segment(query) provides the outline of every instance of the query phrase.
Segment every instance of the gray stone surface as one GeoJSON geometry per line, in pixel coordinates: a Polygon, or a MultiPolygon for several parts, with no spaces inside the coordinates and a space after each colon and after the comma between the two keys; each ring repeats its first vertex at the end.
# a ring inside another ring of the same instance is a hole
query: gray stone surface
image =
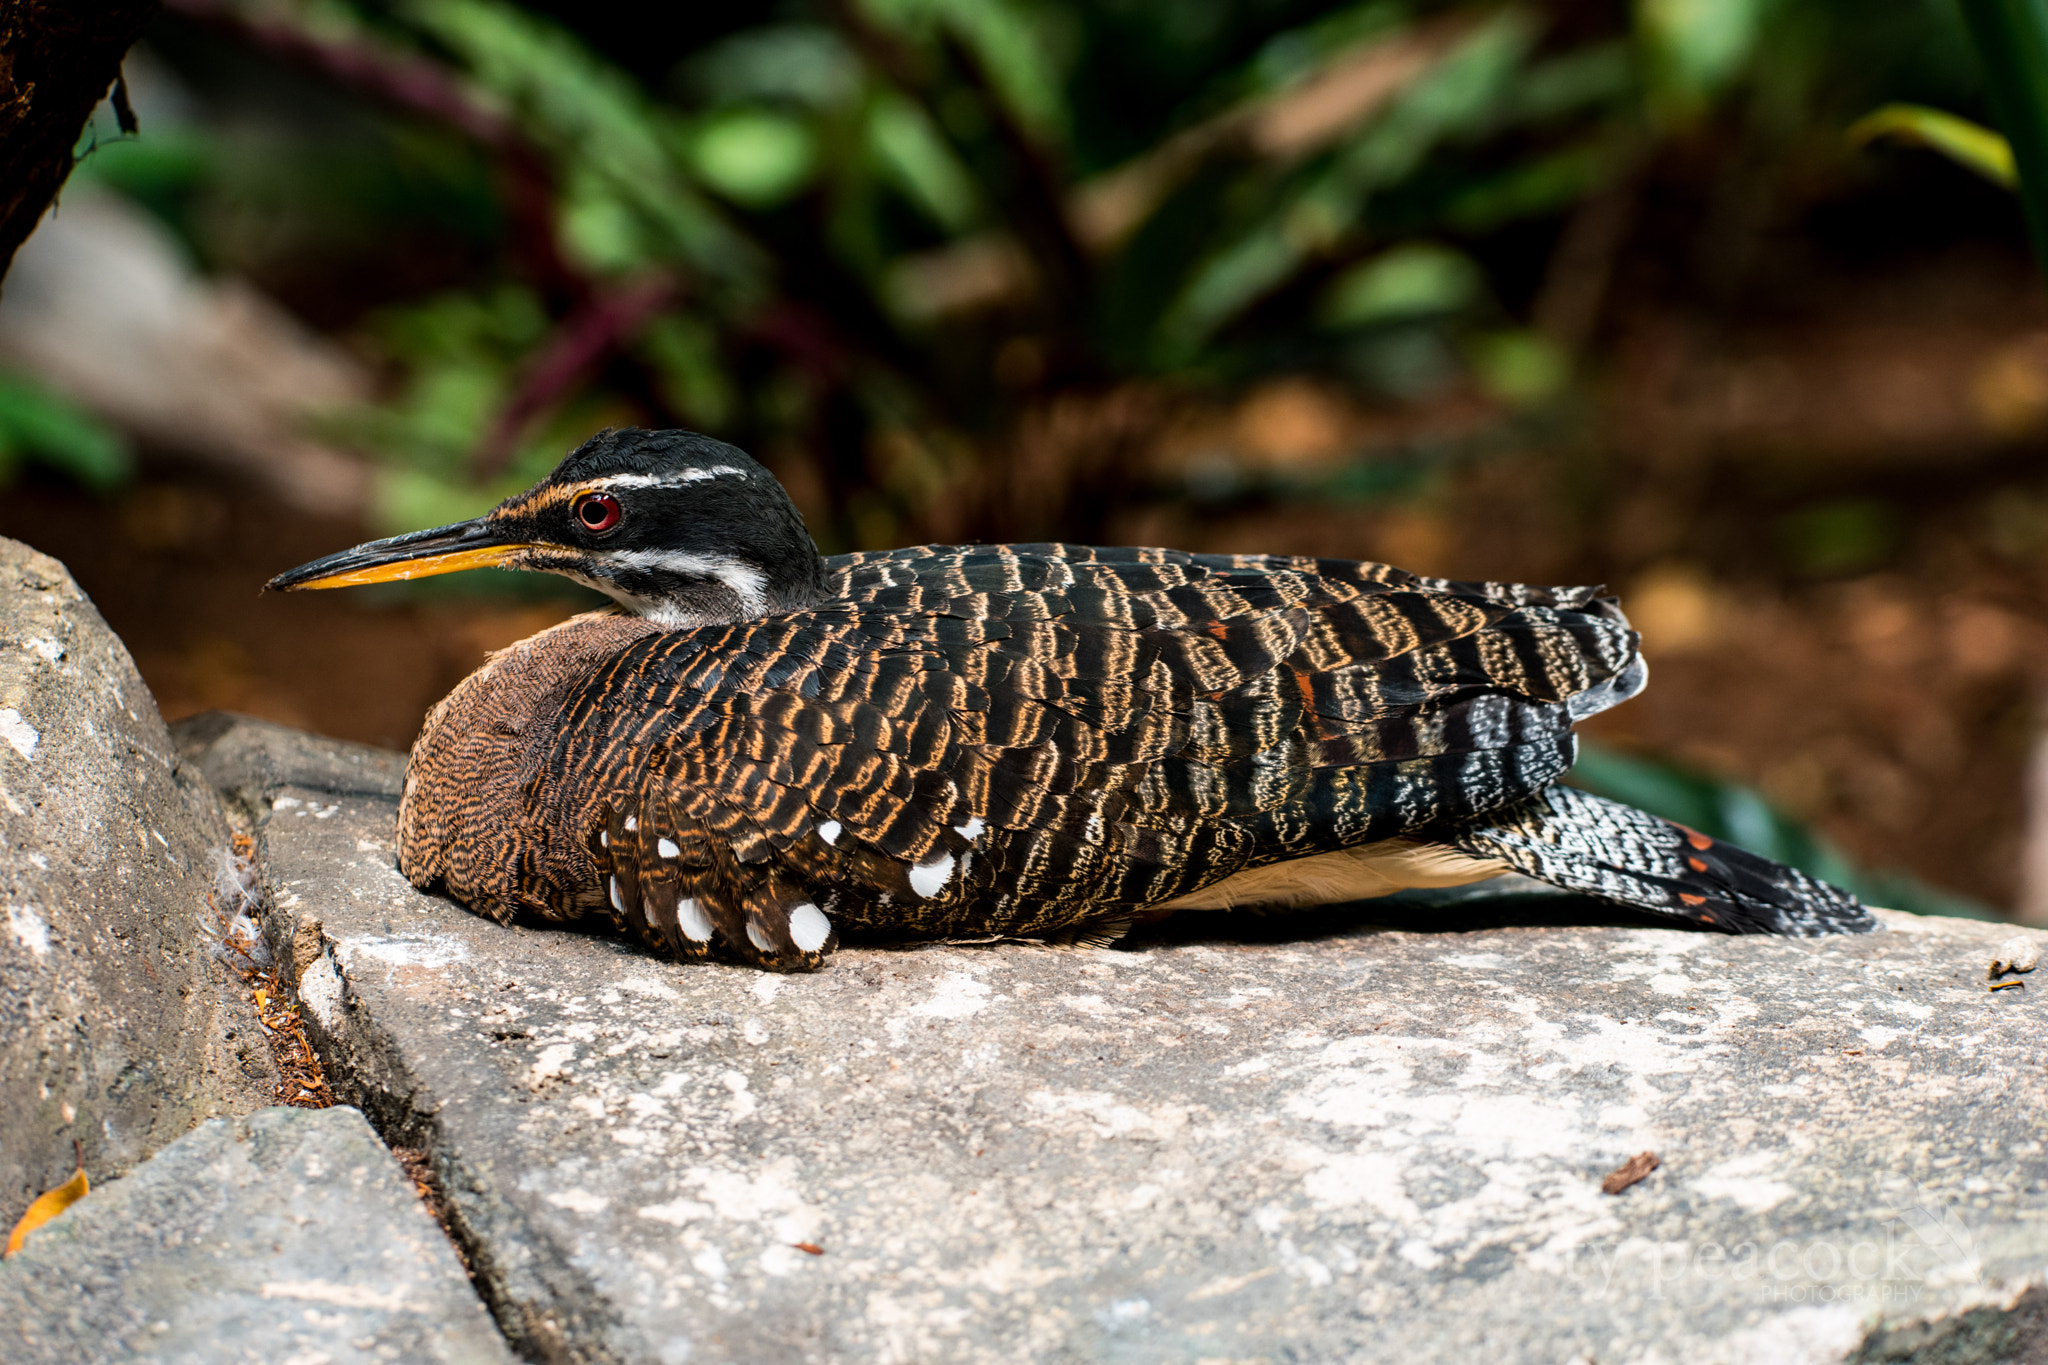
{"type": "Polygon", "coordinates": [[[121,1180],[103,1187],[30,1236],[21,1254],[0,1266],[0,1316],[9,1342],[4,1355],[18,1365],[87,1365],[91,1362],[144,1361],[197,1365],[384,1362],[508,1365],[512,1358],[444,1236],[418,1200],[405,1174],[357,1111],[270,1108],[238,1120],[207,1121],[121,1180]]]}
{"type": "Polygon", "coordinates": [[[265,810],[269,794],[286,785],[307,786],[334,794],[378,796],[396,800],[402,789],[406,756],[392,751],[340,741],[310,738],[303,732],[252,717],[217,711],[182,719],[171,731],[176,754],[246,812],[265,810]]]}
{"type": "Polygon", "coordinates": [[[67,1178],[74,1166],[72,1138],[83,1141],[88,1169],[99,1179],[125,1169],[211,1114],[241,1112],[266,1102],[275,1071],[252,1015],[199,931],[217,854],[228,839],[218,799],[202,776],[178,766],[160,713],[126,651],[59,563],[16,542],[0,539],[0,1126],[0,1226],[11,1223],[38,1192],[67,1178]]]}
{"type": "Polygon", "coordinates": [[[1984,971],[2009,927],[1888,915],[1889,933],[1806,943],[1616,925],[1584,906],[1362,908],[1285,921],[1203,920],[1125,950],[1058,951],[1019,946],[847,951],[809,978],[661,962],[604,935],[496,925],[413,890],[393,868],[393,798],[283,785],[259,802],[281,937],[301,940],[302,995],[336,1073],[385,1130],[432,1146],[458,1229],[503,1324],[526,1354],[552,1359],[647,1361],[1278,1361],[1471,1359],[1701,1362],[2032,1359],[2047,1351],[2038,1289],[2048,1257],[2048,1160],[2041,1117],[2042,985],[1987,994],[1984,971]],[[1644,1149],[1664,1164],[1625,1194],[1602,1194],[1601,1177],[1644,1149]]]}

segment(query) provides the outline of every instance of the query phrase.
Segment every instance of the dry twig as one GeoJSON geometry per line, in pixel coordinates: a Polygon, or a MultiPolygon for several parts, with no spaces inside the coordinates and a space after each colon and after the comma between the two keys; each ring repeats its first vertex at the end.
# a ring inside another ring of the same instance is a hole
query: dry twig
{"type": "Polygon", "coordinates": [[[1631,1186],[1641,1181],[1662,1164],[1654,1152],[1645,1151],[1631,1158],[1603,1179],[1601,1186],[1603,1192],[1610,1195],[1618,1195],[1631,1186]]]}

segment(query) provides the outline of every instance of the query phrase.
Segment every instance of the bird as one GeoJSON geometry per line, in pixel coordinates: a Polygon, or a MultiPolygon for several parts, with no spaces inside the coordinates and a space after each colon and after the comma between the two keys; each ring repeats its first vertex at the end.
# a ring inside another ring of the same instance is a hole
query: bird
{"type": "Polygon", "coordinates": [[[1705,834],[1558,782],[1576,759],[1574,725],[1639,693],[1648,679],[1638,633],[1601,589],[1443,580],[1367,561],[1050,543],[939,545],[821,557],[787,491],[739,448],[697,433],[624,428],[597,433],[537,484],[475,519],[362,544],[277,575],[272,590],[326,589],[496,566],[565,575],[614,599],[497,652],[430,710],[410,754],[398,809],[398,867],[413,883],[503,923],[603,921],[666,956],[815,971],[847,940],[1025,939],[1097,944],[1182,910],[1321,905],[1517,873],[1680,924],[1799,937],[1871,931],[1876,921],[1852,894],[1705,834]]]}

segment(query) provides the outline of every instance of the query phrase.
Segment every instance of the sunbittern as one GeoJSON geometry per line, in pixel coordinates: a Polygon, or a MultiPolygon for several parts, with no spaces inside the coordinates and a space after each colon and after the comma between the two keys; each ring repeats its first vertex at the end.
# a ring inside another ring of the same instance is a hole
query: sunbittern
{"type": "Polygon", "coordinates": [[[722,956],[783,970],[819,967],[844,926],[900,939],[1006,935],[1100,940],[1173,909],[1330,902],[1479,880],[1511,870],[1637,909],[1727,931],[1811,935],[1875,927],[1856,899],[1804,874],[1646,813],[1555,784],[1575,758],[1574,723],[1636,695],[1647,679],[1634,630],[1597,590],[1442,581],[1371,563],[1050,544],[922,547],[820,558],[791,500],[767,470],[736,448],[689,432],[600,433],[537,485],[476,520],[365,544],[279,575],[273,589],[337,587],[496,565],[563,574],[612,596],[619,606],[575,617],[496,654],[431,711],[412,753],[399,815],[400,869],[501,921],[526,910],[555,921],[606,911],[625,932],[682,957],[722,956]]]}

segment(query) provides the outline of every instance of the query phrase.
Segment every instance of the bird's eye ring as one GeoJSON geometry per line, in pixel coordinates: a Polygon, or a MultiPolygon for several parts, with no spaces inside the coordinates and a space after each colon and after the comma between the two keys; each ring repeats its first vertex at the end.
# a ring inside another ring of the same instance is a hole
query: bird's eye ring
{"type": "Polygon", "coordinates": [[[595,493],[584,495],[576,499],[573,505],[574,515],[585,530],[595,533],[607,532],[616,526],[621,518],[621,509],[617,500],[608,494],[595,493]]]}

